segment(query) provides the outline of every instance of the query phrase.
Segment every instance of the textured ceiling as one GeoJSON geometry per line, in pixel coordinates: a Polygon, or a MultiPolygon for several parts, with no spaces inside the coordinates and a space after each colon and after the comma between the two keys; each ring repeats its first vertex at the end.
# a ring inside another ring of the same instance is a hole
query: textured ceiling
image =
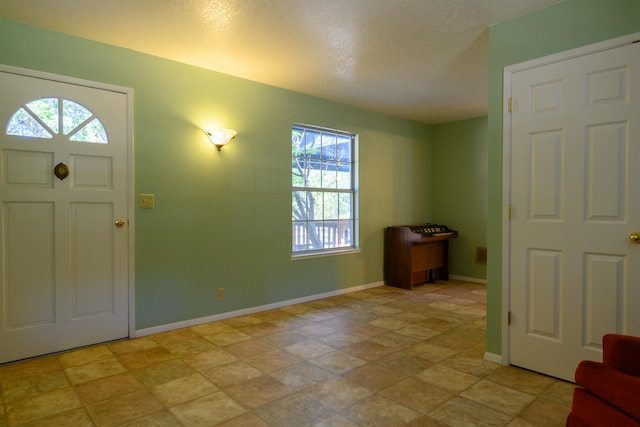
{"type": "Polygon", "coordinates": [[[6,18],[154,55],[323,98],[426,123],[440,123],[485,115],[487,110],[487,75],[488,27],[556,3],[563,0],[0,0],[0,17],[6,18]]]}

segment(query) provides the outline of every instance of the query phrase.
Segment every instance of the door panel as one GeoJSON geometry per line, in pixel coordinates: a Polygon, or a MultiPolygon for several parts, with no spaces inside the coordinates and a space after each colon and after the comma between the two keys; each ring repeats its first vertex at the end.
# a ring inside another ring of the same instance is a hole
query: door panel
{"type": "Polygon", "coordinates": [[[640,311],[636,308],[640,297],[640,245],[633,245],[628,238],[629,233],[640,228],[640,194],[635,187],[640,180],[640,171],[633,167],[636,159],[640,158],[640,134],[637,121],[640,109],[640,45],[633,44],[513,73],[512,78],[513,102],[511,148],[510,300],[509,359],[512,364],[570,380],[579,361],[585,359],[600,360],[602,335],[613,332],[640,335],[640,311]]]}
{"type": "Polygon", "coordinates": [[[0,188],[2,231],[0,250],[0,275],[2,282],[0,297],[0,363],[126,337],[129,332],[129,316],[128,227],[117,228],[113,222],[128,215],[128,102],[126,93],[0,71],[0,122],[4,123],[0,137],[2,168],[0,188]],[[69,168],[68,177],[56,177],[54,169],[60,162],[69,168]]]}

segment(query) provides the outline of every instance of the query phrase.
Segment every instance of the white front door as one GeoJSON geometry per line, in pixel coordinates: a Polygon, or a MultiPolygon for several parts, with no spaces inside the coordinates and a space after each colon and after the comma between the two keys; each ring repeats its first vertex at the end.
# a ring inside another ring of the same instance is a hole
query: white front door
{"type": "Polygon", "coordinates": [[[128,102],[126,93],[61,82],[50,76],[37,78],[0,69],[0,156],[0,218],[1,222],[0,267],[0,363],[125,337],[129,335],[128,212],[128,102]]]}
{"type": "Polygon", "coordinates": [[[511,156],[510,293],[509,360],[511,364],[572,381],[577,364],[584,359],[601,360],[602,336],[607,333],[640,334],[640,245],[632,242],[628,235],[640,230],[640,119],[640,44],[636,43],[513,73],[512,78],[511,156]]]}

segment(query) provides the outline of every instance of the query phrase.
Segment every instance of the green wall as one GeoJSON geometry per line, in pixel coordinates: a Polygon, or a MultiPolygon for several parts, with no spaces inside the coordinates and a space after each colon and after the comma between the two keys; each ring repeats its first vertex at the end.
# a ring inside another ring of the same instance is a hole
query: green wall
{"type": "Polygon", "coordinates": [[[450,270],[452,274],[478,279],[486,280],[486,265],[475,264],[476,247],[487,247],[486,223],[487,216],[487,117],[473,119],[441,124],[433,126],[431,176],[432,186],[432,221],[446,224],[459,232],[459,237],[450,242],[450,270]]]}
{"type": "Polygon", "coordinates": [[[489,194],[488,219],[488,237],[489,255],[487,275],[488,282],[487,295],[488,299],[487,314],[487,352],[501,354],[501,305],[502,283],[501,278],[502,262],[501,258],[502,246],[502,114],[503,68],[510,65],[640,31],[640,0],[567,0],[561,3],[514,20],[491,27],[489,33],[489,87],[488,152],[489,174],[488,178],[489,194]]]}
{"type": "Polygon", "coordinates": [[[155,193],[156,208],[135,210],[135,271],[136,329],[140,329],[383,281],[383,227],[393,224],[422,222],[430,216],[431,160],[431,127],[366,111],[143,54],[5,20],[0,20],[0,63],[133,88],[134,110],[135,193],[155,193]],[[359,223],[361,252],[353,254],[291,261],[290,130],[292,121],[356,132],[359,136],[359,223]],[[238,137],[218,153],[199,128],[213,123],[238,130],[238,137]],[[225,287],[225,301],[216,301],[216,288],[225,287]]]}

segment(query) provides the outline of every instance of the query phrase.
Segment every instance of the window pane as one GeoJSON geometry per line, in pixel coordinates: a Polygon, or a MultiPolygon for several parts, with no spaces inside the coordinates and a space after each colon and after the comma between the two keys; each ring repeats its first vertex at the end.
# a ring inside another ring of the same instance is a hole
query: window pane
{"type": "Polygon", "coordinates": [[[338,246],[338,239],[339,235],[338,230],[338,225],[337,221],[325,221],[322,228],[324,248],[334,248],[338,246]]]}
{"type": "Polygon", "coordinates": [[[336,188],[341,189],[351,189],[353,180],[352,182],[351,163],[338,163],[337,166],[336,188]]]}
{"type": "Polygon", "coordinates": [[[336,136],[331,134],[322,134],[322,159],[325,160],[336,161],[336,136]]]}
{"type": "Polygon", "coordinates": [[[320,156],[321,140],[320,133],[314,131],[306,130],[305,135],[305,156],[310,157],[315,157],[317,160],[320,156]]]}
{"type": "Polygon", "coordinates": [[[72,141],[76,141],[96,143],[108,143],[106,132],[102,124],[99,119],[95,118],[80,130],[76,133],[69,139],[72,141]]]}
{"type": "Polygon", "coordinates": [[[92,116],[91,112],[83,106],[72,101],[64,99],[63,102],[63,132],[66,136],[69,133],[92,116]]]}
{"type": "Polygon", "coordinates": [[[308,192],[307,194],[308,212],[308,216],[309,220],[319,219],[323,218],[323,192],[308,192]]]}
{"type": "Polygon", "coordinates": [[[338,230],[339,240],[338,247],[349,247],[353,245],[353,240],[352,235],[353,237],[352,221],[346,221],[342,220],[338,222],[338,230]]]}
{"type": "Polygon", "coordinates": [[[322,163],[322,178],[321,187],[325,189],[333,189],[337,188],[337,180],[336,167],[335,163],[322,163]]]}
{"type": "Polygon", "coordinates": [[[307,222],[293,222],[292,231],[292,248],[294,252],[308,249],[308,243],[307,222]]]}
{"type": "Polygon", "coordinates": [[[47,138],[49,139],[53,137],[34,117],[23,108],[20,108],[11,118],[8,124],[6,133],[9,135],[14,135],[26,137],[47,138]]]}
{"type": "Polygon", "coordinates": [[[338,136],[337,143],[337,160],[343,162],[352,162],[351,146],[352,140],[349,136],[338,136]]]}
{"type": "Polygon", "coordinates": [[[307,211],[308,213],[307,192],[305,191],[294,191],[292,199],[292,214],[293,220],[307,220],[308,216],[307,211]]]}
{"type": "Polygon", "coordinates": [[[323,221],[315,221],[309,223],[308,230],[308,250],[314,250],[323,249],[324,245],[323,240],[323,221]]]}
{"type": "Polygon", "coordinates": [[[305,186],[304,173],[304,158],[294,157],[292,160],[292,186],[296,187],[300,187],[305,186]]]}
{"type": "Polygon", "coordinates": [[[324,219],[329,220],[338,219],[338,193],[324,193],[324,219]]]}
{"type": "Polygon", "coordinates": [[[59,129],[58,98],[44,98],[27,103],[26,106],[55,134],[59,133],[59,129]]]}
{"type": "Polygon", "coordinates": [[[339,212],[338,219],[349,219],[353,218],[352,201],[352,194],[340,193],[339,196],[339,212]]]}

